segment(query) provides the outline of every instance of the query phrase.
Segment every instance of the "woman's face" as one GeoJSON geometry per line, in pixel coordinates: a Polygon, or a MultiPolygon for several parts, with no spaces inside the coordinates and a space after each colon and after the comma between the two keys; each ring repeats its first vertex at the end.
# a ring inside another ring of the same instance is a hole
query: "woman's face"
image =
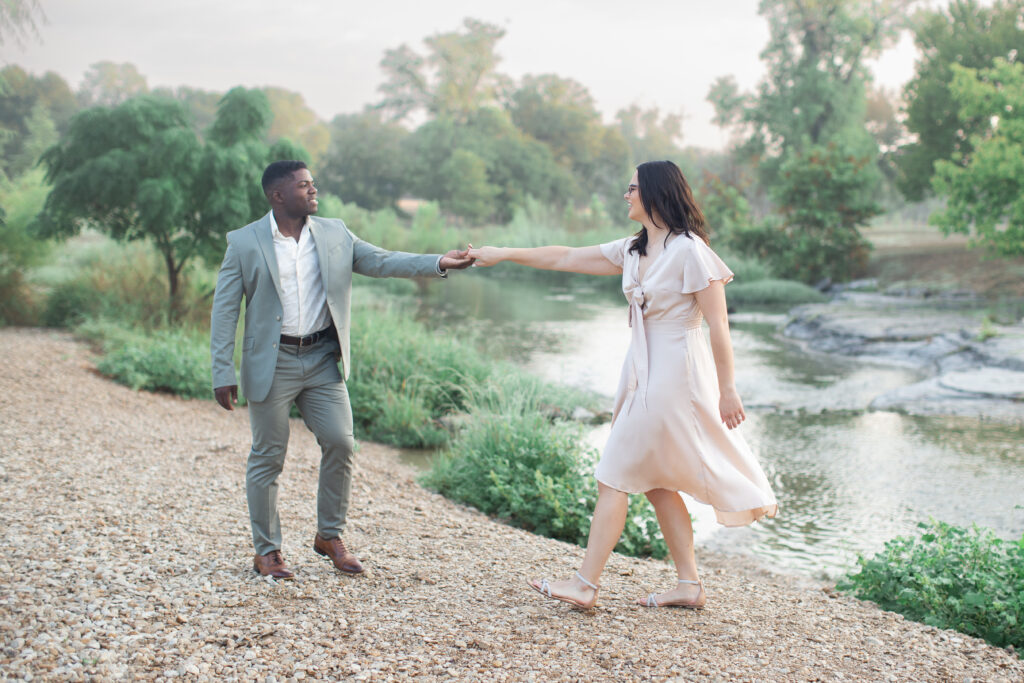
{"type": "Polygon", "coordinates": [[[646,215],[640,196],[638,184],[638,173],[635,171],[629,183],[627,190],[623,196],[629,207],[628,214],[628,218],[637,222],[642,222],[646,215]]]}

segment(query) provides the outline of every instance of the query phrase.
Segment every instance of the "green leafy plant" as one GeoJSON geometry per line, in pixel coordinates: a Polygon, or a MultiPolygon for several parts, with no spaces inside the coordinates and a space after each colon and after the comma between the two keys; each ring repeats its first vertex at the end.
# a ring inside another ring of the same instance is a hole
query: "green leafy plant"
{"type": "Polygon", "coordinates": [[[155,336],[129,331],[114,337],[108,337],[105,345],[105,354],[96,364],[100,372],[132,388],[167,392],[187,398],[210,398],[212,393],[210,384],[208,344],[205,335],[179,330],[166,330],[155,336]]]}
{"type": "Polygon", "coordinates": [[[897,537],[887,542],[883,551],[870,558],[858,557],[859,571],[848,576],[837,585],[839,589],[876,603],[884,609],[900,613],[908,618],[941,628],[951,628],[983,639],[995,645],[1024,649],[1024,535],[1018,541],[999,539],[992,530],[975,526],[969,529],[933,520],[919,525],[921,531],[917,537],[897,537]]]}
{"type": "MultiPolygon", "coordinates": [[[[423,483],[451,499],[468,504],[531,532],[582,545],[586,543],[597,492],[592,473],[597,454],[580,443],[580,426],[545,418],[539,394],[513,380],[504,385],[490,383],[472,398],[471,419],[447,452],[435,459],[432,469],[423,477],[423,483]]],[[[626,526],[616,550],[629,554],[663,557],[668,553],[652,509],[642,495],[631,499],[626,526]]]]}

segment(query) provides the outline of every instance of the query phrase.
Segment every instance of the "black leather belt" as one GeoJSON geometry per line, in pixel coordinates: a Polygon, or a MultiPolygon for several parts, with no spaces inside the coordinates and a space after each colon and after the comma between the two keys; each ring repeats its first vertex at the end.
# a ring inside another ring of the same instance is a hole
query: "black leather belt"
{"type": "Polygon", "coordinates": [[[282,334],[279,341],[283,344],[293,345],[301,347],[309,346],[325,338],[333,338],[333,328],[329,327],[324,329],[302,337],[291,336],[282,334]]]}

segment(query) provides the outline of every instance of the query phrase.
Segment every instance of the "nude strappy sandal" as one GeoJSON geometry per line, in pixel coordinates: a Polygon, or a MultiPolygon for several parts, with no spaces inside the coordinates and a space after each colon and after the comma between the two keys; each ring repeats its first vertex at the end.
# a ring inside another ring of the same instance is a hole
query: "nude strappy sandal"
{"type": "Polygon", "coordinates": [[[678,607],[697,610],[703,609],[706,602],[706,596],[702,582],[690,580],[678,579],[679,584],[699,585],[700,590],[696,599],[692,601],[684,601],[678,600],[659,603],[657,600],[657,593],[652,593],[648,595],[645,602],[638,599],[637,604],[652,608],[661,607],[678,607]]]}
{"type": "Polygon", "coordinates": [[[551,590],[548,578],[542,579],[539,587],[528,581],[528,585],[534,590],[549,598],[567,603],[576,609],[585,610],[590,610],[596,605],[597,595],[600,586],[592,583],[587,580],[577,571],[575,575],[581,582],[595,591],[593,601],[589,603],[583,603],[568,597],[556,595],[551,590]]]}

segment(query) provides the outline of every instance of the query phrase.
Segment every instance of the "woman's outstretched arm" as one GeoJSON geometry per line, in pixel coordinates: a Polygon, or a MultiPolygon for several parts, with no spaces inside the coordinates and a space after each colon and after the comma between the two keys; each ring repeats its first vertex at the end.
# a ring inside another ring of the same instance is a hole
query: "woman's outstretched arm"
{"type": "Polygon", "coordinates": [[[734,357],[729,328],[724,285],[721,281],[717,281],[695,294],[699,306],[710,327],[710,340],[717,373],[720,392],[720,417],[729,429],[737,427],[745,418],[745,412],[741,400],[735,387],[734,370],[734,357]]]}
{"type": "Polygon", "coordinates": [[[484,247],[469,249],[469,258],[474,258],[477,266],[491,266],[503,261],[507,261],[534,268],[598,275],[612,275],[619,274],[623,271],[603,255],[599,246],[592,246],[575,248],[562,246],[550,246],[531,248],[484,247]]]}

